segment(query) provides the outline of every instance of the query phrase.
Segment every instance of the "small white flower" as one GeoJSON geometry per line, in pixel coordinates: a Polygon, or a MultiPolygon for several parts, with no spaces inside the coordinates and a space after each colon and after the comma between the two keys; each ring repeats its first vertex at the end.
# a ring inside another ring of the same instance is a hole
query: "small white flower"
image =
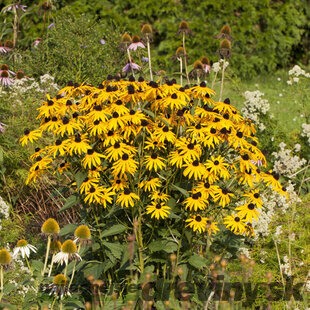
{"type": "Polygon", "coordinates": [[[281,81],[281,78],[277,78],[278,81],[281,81]]]}
{"type": "Polygon", "coordinates": [[[22,257],[25,258],[25,255],[28,259],[31,251],[35,253],[37,252],[37,248],[34,246],[28,243],[26,240],[22,239],[17,242],[17,246],[14,249],[13,254],[13,258],[17,258],[18,254],[21,253],[22,257]]]}
{"type": "Polygon", "coordinates": [[[287,83],[288,85],[292,85],[292,81],[290,80],[288,80],[287,83]]]}
{"type": "Polygon", "coordinates": [[[282,97],[283,96],[281,92],[279,95],[279,97],[282,97]]]}

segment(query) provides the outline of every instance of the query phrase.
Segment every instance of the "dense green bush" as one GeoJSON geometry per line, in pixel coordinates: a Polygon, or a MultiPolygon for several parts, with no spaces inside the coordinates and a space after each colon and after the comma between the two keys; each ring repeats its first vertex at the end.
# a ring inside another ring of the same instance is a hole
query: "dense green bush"
{"type": "MultiPolygon", "coordinates": [[[[151,24],[154,28],[153,46],[157,46],[154,54],[161,55],[160,59],[154,58],[156,62],[155,70],[166,69],[177,70],[177,64],[173,64],[171,57],[180,43],[180,39],[176,35],[179,21],[186,19],[195,35],[188,37],[188,51],[191,64],[196,58],[206,55],[214,61],[218,59],[217,51],[219,42],[213,38],[224,24],[229,24],[233,31],[233,56],[231,60],[232,67],[238,76],[247,77],[266,71],[271,71],[297,62],[306,61],[309,55],[309,27],[307,23],[309,12],[307,0],[263,1],[257,0],[249,1],[243,0],[238,2],[230,0],[226,1],[203,1],[193,0],[185,1],[177,0],[163,1],[113,0],[109,1],[93,0],[67,0],[55,4],[54,9],[49,12],[49,22],[53,21],[52,17],[60,14],[64,7],[68,8],[78,16],[85,13],[93,20],[111,21],[115,25],[126,28],[131,34],[139,33],[141,24],[146,22],[151,24]]],[[[34,40],[42,35],[43,25],[43,18],[42,11],[36,6],[30,10],[29,15],[22,20],[22,27],[20,44],[25,45],[33,44],[34,40]]],[[[99,25],[95,24],[90,34],[92,40],[99,34],[95,29],[100,29],[105,36],[111,34],[111,30],[99,25]]],[[[57,31],[63,31],[64,35],[70,31],[62,28],[65,22],[57,18],[57,31]]],[[[69,40],[59,40],[58,45],[68,44],[67,49],[73,52],[76,48],[72,50],[71,35],[69,40]]],[[[94,50],[101,51],[101,46],[94,46],[94,50]]],[[[32,1],[28,1],[28,5],[32,5],[32,1]]],[[[54,35],[54,39],[61,39],[54,35]]]]}

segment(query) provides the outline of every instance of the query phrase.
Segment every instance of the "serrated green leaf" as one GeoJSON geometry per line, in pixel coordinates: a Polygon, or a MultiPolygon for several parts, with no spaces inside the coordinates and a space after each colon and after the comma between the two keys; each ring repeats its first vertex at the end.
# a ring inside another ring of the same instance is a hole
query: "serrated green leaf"
{"type": "Polygon", "coordinates": [[[117,224],[115,225],[114,225],[108,229],[103,231],[101,235],[102,238],[110,236],[117,235],[125,231],[126,229],[127,228],[123,225],[121,224],[117,224]]]}
{"type": "Polygon", "coordinates": [[[206,265],[206,260],[202,257],[196,254],[194,254],[189,258],[188,262],[189,264],[198,269],[200,269],[204,268],[207,264],[206,265]]]}
{"type": "Polygon", "coordinates": [[[67,225],[63,227],[60,231],[60,235],[63,236],[68,234],[72,234],[78,226],[79,225],[73,224],[67,224],[67,225]]]}
{"type": "Polygon", "coordinates": [[[79,199],[78,195],[76,194],[69,196],[66,201],[62,208],[58,211],[61,212],[62,212],[68,209],[69,208],[74,206],[78,204],[80,200],[79,199]]]}
{"type": "Polygon", "coordinates": [[[102,242],[103,246],[110,251],[113,256],[118,259],[121,259],[122,254],[123,250],[122,244],[118,243],[102,242]]]}

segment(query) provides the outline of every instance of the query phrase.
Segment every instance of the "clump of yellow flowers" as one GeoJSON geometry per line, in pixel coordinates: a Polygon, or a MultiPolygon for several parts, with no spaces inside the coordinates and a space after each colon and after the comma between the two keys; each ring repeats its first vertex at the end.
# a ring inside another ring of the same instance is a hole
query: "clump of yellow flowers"
{"type": "Polygon", "coordinates": [[[38,110],[39,128],[32,131],[25,129],[25,135],[20,139],[23,145],[45,136],[50,137],[50,144],[42,149],[37,148],[31,158],[33,163],[28,176],[27,183],[34,182],[44,173],[67,174],[70,178],[77,169],[85,174],[85,180],[75,188],[87,207],[98,206],[109,209],[114,205],[130,215],[139,213],[140,223],[141,217],[158,220],[173,220],[180,217],[184,220],[184,224],[195,231],[205,232],[210,235],[217,232],[222,224],[236,234],[253,235],[252,221],[257,221],[262,207],[261,188],[268,186],[281,195],[287,195],[285,188],[280,185],[278,175],[260,170],[267,165],[265,157],[258,147],[258,140],[255,136],[256,131],[251,121],[242,117],[227,98],[222,102],[215,102],[211,97],[216,93],[207,87],[205,81],[191,87],[178,85],[174,79],[163,83],[153,81],[147,82],[141,76],[137,81],[131,76],[128,81],[110,77],[97,87],[87,84],[81,85],[70,83],[60,91],[55,98],[48,97],[38,110]]]}

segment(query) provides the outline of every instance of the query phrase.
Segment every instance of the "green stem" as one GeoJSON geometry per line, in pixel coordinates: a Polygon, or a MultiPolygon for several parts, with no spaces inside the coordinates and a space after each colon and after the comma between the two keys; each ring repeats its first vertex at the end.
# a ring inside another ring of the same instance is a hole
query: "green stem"
{"type": "Polygon", "coordinates": [[[148,35],[147,37],[147,41],[148,57],[149,66],[150,74],[150,80],[153,81],[152,69],[151,62],[151,58],[150,47],[150,43],[148,35]]]}
{"type": "Polygon", "coordinates": [[[218,74],[218,70],[215,74],[214,78],[212,82],[211,89],[213,89],[215,82],[218,74]]]}
{"type": "Polygon", "coordinates": [[[46,254],[45,261],[43,270],[42,271],[41,275],[44,276],[44,275],[47,265],[49,253],[51,241],[51,237],[49,234],[48,239],[46,254]]]}
{"type": "MultiPolygon", "coordinates": [[[[75,272],[77,261],[74,262],[74,266],[73,268],[71,277],[68,287],[69,290],[71,285],[72,284],[75,272]]],[[[81,252],[80,251],[81,245],[81,242],[78,247],[77,253],[81,252]]]]}
{"type": "Polygon", "coordinates": [[[4,285],[3,284],[4,280],[3,271],[3,265],[1,265],[0,270],[0,286],[1,284],[0,289],[2,294],[3,293],[3,289],[4,285]]]}
{"type": "Polygon", "coordinates": [[[52,268],[53,270],[54,258],[55,254],[53,254],[52,257],[50,269],[48,275],[49,278],[51,276],[52,268]]]}
{"type": "Polygon", "coordinates": [[[223,100],[222,99],[223,90],[224,82],[225,66],[225,59],[224,57],[222,72],[221,86],[220,90],[220,94],[219,101],[223,100]]]}
{"type": "Polygon", "coordinates": [[[132,74],[135,79],[134,71],[133,71],[131,58],[129,49],[127,47],[127,51],[130,64],[132,74]]]}
{"type": "Polygon", "coordinates": [[[182,87],[183,85],[183,75],[182,77],[183,71],[183,66],[182,57],[179,58],[180,66],[180,83],[182,87]]]}
{"type": "Polygon", "coordinates": [[[51,306],[51,310],[53,310],[55,303],[57,299],[57,295],[56,295],[51,306]]]}
{"type": "Polygon", "coordinates": [[[25,259],[29,270],[31,274],[32,276],[33,274],[32,269],[31,269],[28,258],[27,259],[27,255],[25,255],[25,259]]]}
{"type": "Polygon", "coordinates": [[[184,58],[184,62],[186,75],[187,79],[187,83],[190,84],[189,75],[188,76],[187,60],[186,56],[185,41],[185,32],[183,32],[183,44],[184,58]]]}

